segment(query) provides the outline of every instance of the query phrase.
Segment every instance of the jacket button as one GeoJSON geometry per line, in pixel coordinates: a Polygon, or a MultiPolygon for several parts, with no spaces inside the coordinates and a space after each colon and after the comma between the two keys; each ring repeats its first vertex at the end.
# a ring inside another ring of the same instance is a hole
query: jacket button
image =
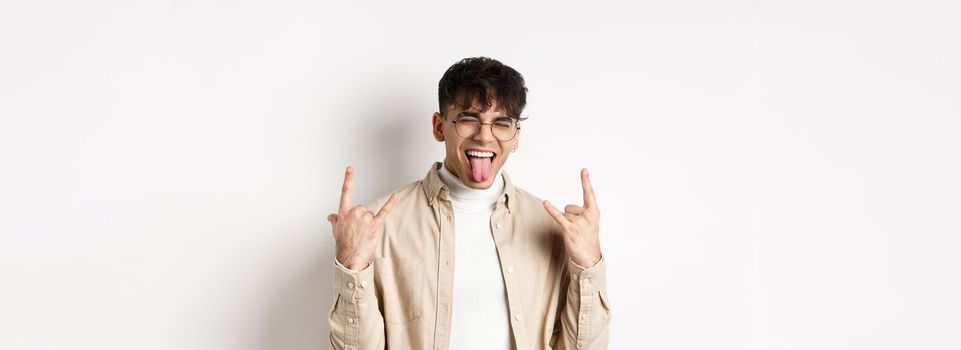
{"type": "Polygon", "coordinates": [[[511,273],[513,272],[513,268],[509,266],[510,267],[507,267],[506,271],[508,272],[506,273],[511,273]]]}
{"type": "Polygon", "coordinates": [[[348,288],[352,288],[354,287],[354,283],[352,282],[348,282],[347,286],[348,288]]]}
{"type": "Polygon", "coordinates": [[[514,319],[518,321],[520,321],[522,319],[521,314],[518,313],[514,315],[514,319]]]}
{"type": "Polygon", "coordinates": [[[498,223],[495,225],[496,229],[500,229],[502,228],[502,224],[500,223],[498,223]]]}

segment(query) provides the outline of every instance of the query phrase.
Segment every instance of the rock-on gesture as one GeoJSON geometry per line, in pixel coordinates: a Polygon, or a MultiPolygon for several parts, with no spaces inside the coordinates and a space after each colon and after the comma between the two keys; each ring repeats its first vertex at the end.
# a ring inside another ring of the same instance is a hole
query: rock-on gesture
{"type": "Polygon", "coordinates": [[[352,206],[351,202],[353,174],[353,167],[347,166],[338,213],[331,213],[327,218],[332,225],[336,246],[336,259],[343,265],[349,269],[357,271],[365,269],[372,259],[377,245],[381,238],[379,234],[382,220],[390,211],[397,199],[397,193],[392,193],[389,199],[376,215],[362,205],[352,206]]]}
{"type": "Polygon", "coordinates": [[[600,213],[597,207],[593,190],[589,177],[588,171],[585,167],[581,172],[581,179],[583,191],[583,206],[577,206],[572,204],[565,206],[564,214],[560,212],[548,201],[544,200],[544,206],[547,211],[557,222],[561,228],[568,254],[576,264],[588,268],[594,266],[601,258],[599,239],[599,225],[600,213]]]}

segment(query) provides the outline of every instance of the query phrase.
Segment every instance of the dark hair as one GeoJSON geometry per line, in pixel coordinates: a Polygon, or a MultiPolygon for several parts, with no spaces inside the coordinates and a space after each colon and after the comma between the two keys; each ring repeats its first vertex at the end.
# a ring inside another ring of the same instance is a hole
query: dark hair
{"type": "Polygon", "coordinates": [[[520,115],[526,104],[527,89],[522,75],[512,68],[494,59],[486,57],[472,57],[462,59],[454,64],[448,69],[440,80],[438,88],[439,106],[441,114],[445,113],[448,105],[453,105],[465,109],[470,109],[473,103],[478,103],[486,109],[491,107],[494,102],[511,117],[523,120],[520,115]]]}

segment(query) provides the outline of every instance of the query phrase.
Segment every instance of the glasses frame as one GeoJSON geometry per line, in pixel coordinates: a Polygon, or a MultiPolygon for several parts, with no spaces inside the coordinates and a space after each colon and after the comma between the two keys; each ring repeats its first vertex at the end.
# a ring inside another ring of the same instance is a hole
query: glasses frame
{"type": "Polygon", "coordinates": [[[512,136],[508,139],[502,140],[496,136],[493,130],[493,126],[496,121],[488,123],[481,122],[479,118],[472,116],[459,115],[455,117],[448,120],[452,125],[453,123],[455,129],[455,133],[460,137],[466,139],[471,138],[477,135],[481,130],[484,125],[487,125],[490,130],[492,136],[497,140],[501,142],[508,142],[512,140],[516,137],[518,130],[522,127],[520,122],[528,118],[521,118],[509,117],[514,124],[514,132],[512,136]],[[457,132],[457,119],[462,117],[467,117],[476,118],[481,125],[472,135],[466,137],[457,132]]]}

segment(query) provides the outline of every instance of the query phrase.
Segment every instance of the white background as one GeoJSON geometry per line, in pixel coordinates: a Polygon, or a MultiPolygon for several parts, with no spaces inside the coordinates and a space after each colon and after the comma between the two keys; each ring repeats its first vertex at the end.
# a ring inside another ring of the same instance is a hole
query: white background
{"type": "Polygon", "coordinates": [[[513,2],[219,1],[5,1],[0,7],[0,349],[327,349],[333,243],[325,216],[337,207],[344,166],[357,168],[355,199],[363,203],[424,176],[431,162],[443,158],[443,147],[430,136],[430,116],[436,109],[436,83],[448,65],[466,56],[490,55],[523,72],[531,93],[519,150],[505,167],[518,185],[560,205],[580,202],[579,168],[590,168],[602,214],[602,247],[609,265],[613,349],[961,349],[961,12],[958,1],[735,1],[513,2]]]}

